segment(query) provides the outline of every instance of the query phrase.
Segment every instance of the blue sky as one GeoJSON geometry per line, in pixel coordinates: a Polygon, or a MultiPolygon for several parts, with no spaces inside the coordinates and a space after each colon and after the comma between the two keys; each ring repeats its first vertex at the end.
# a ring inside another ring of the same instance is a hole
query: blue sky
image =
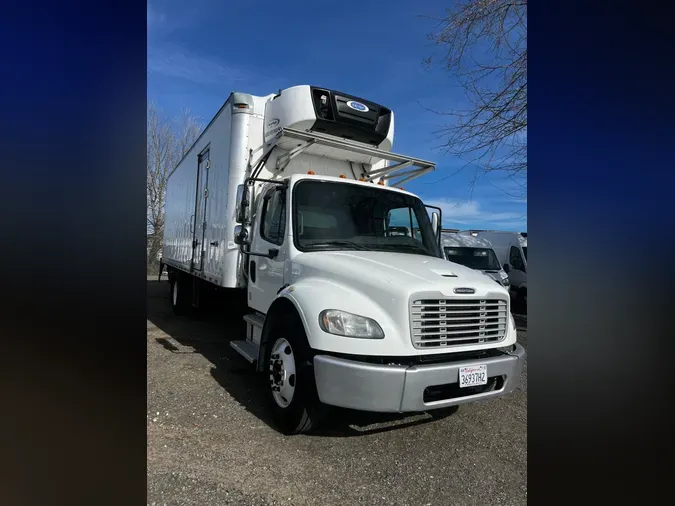
{"type": "Polygon", "coordinates": [[[419,103],[434,110],[447,110],[465,104],[463,92],[449,74],[436,69],[426,71],[421,62],[436,50],[425,35],[434,28],[434,21],[424,18],[442,15],[448,3],[430,0],[373,2],[346,0],[329,4],[297,0],[282,2],[255,0],[154,0],[148,4],[148,96],[162,112],[173,116],[186,107],[206,125],[233,90],[264,96],[292,85],[307,84],[336,89],[377,102],[392,109],[397,117],[393,151],[436,162],[436,171],[406,184],[404,188],[419,195],[425,202],[443,208],[444,227],[463,228],[485,228],[526,231],[526,199],[512,197],[520,191],[515,183],[494,177],[481,179],[471,188],[475,173],[469,168],[454,174],[465,162],[455,157],[443,154],[438,148],[442,141],[435,134],[447,119],[424,109],[419,103]]]}

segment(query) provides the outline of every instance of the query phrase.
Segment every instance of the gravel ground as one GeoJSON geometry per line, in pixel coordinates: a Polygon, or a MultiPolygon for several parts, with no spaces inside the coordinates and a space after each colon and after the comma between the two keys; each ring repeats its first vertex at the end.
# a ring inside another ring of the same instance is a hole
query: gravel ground
{"type": "MultiPolygon", "coordinates": [[[[193,320],[172,316],[167,281],[160,282],[148,279],[147,367],[148,505],[331,505],[508,505],[527,504],[527,367],[518,389],[507,397],[461,406],[455,413],[425,414],[410,416],[380,416],[335,409],[327,428],[313,435],[283,436],[271,427],[263,409],[261,379],[253,373],[249,364],[229,347],[228,340],[238,336],[238,326],[226,322],[226,315],[193,320]]],[[[519,330],[519,341],[527,348],[527,331],[519,330]]]]}

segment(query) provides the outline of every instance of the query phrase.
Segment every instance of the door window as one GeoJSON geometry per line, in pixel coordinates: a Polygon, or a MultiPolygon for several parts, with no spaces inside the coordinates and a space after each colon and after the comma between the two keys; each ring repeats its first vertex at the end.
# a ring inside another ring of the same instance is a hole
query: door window
{"type": "Polygon", "coordinates": [[[387,218],[387,231],[389,236],[404,235],[415,239],[420,242],[422,242],[422,238],[416,215],[411,211],[413,210],[409,207],[390,209],[387,218]]]}
{"type": "Polygon", "coordinates": [[[272,244],[281,245],[283,242],[285,231],[286,208],[285,203],[285,192],[273,189],[265,195],[262,212],[262,218],[261,237],[272,244]]]}
{"type": "Polygon", "coordinates": [[[512,268],[518,270],[523,271],[525,270],[524,263],[520,251],[516,246],[512,246],[510,250],[510,254],[509,263],[511,264],[512,268]]]}

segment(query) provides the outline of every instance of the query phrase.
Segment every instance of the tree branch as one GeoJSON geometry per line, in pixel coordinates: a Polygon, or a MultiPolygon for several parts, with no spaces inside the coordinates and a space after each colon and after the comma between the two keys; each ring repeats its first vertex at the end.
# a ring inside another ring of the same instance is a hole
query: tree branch
{"type": "MultiPolygon", "coordinates": [[[[445,112],[433,111],[453,119],[435,133],[443,141],[442,150],[469,161],[465,166],[473,166],[482,174],[499,171],[523,181],[522,188],[526,192],[527,151],[526,146],[527,112],[527,55],[526,36],[527,2],[502,0],[459,0],[451,9],[447,9],[445,17],[437,19],[436,31],[428,36],[437,46],[445,48],[439,63],[446,70],[451,72],[465,91],[470,107],[461,110],[455,109],[445,112]]],[[[435,58],[431,55],[423,61],[430,66],[435,58]]]]}

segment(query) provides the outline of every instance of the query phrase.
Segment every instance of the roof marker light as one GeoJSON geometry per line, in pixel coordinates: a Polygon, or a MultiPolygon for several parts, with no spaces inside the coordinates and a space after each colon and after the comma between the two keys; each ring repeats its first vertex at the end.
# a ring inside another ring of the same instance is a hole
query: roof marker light
{"type": "Polygon", "coordinates": [[[315,172],[312,170],[308,170],[307,173],[309,175],[315,175],[315,172]]]}
{"type": "Polygon", "coordinates": [[[340,174],[339,177],[339,178],[346,179],[346,176],[344,174],[340,174]]]}

